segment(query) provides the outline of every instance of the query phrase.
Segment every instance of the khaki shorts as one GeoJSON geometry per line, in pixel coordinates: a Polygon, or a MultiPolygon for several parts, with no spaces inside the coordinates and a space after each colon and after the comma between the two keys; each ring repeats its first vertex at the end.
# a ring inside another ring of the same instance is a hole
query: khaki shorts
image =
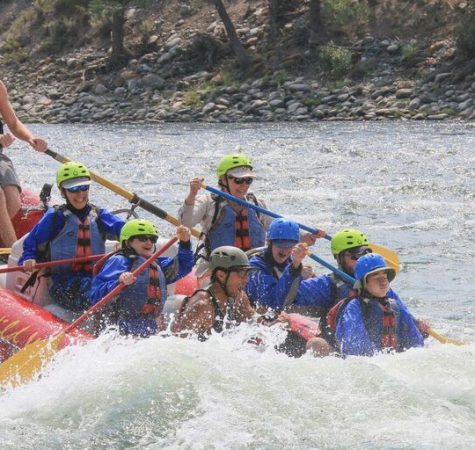
{"type": "Polygon", "coordinates": [[[15,171],[12,161],[5,155],[0,151],[0,185],[2,188],[6,186],[17,186],[19,190],[21,190],[20,181],[15,171]]]}

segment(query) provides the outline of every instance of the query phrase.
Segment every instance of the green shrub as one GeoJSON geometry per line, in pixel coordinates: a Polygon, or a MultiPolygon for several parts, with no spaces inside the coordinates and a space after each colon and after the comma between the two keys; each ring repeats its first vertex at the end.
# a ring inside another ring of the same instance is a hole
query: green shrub
{"type": "Polygon", "coordinates": [[[183,98],[183,104],[187,106],[195,109],[199,109],[203,107],[204,102],[202,101],[198,92],[194,90],[189,90],[184,93],[183,98]]]}
{"type": "Polygon", "coordinates": [[[416,55],[418,51],[418,48],[416,43],[412,43],[403,46],[401,52],[402,56],[402,60],[407,61],[413,59],[416,55]]]}
{"type": "Polygon", "coordinates": [[[235,77],[234,72],[230,69],[225,68],[221,70],[221,75],[222,85],[228,87],[236,86],[238,83],[235,77]]]}
{"type": "Polygon", "coordinates": [[[366,2],[351,0],[334,0],[323,2],[323,14],[331,19],[337,26],[345,26],[352,23],[365,21],[368,15],[368,11],[366,2]]]}
{"type": "Polygon", "coordinates": [[[332,79],[340,79],[349,73],[352,67],[352,56],[353,54],[349,49],[336,45],[332,42],[329,43],[320,47],[319,52],[319,58],[324,70],[328,71],[332,79]]]}
{"type": "Polygon", "coordinates": [[[14,39],[8,39],[3,45],[1,49],[2,59],[2,64],[7,65],[11,64],[25,62],[28,58],[28,53],[18,40],[14,39]]]}
{"type": "Polygon", "coordinates": [[[278,86],[278,88],[281,88],[285,81],[287,81],[288,77],[288,73],[284,70],[279,70],[275,72],[273,77],[278,86]]]}

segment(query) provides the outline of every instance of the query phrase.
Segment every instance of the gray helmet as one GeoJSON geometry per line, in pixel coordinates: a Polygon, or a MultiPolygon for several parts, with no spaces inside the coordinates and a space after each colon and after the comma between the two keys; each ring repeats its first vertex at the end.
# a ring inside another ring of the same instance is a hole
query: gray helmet
{"type": "Polygon", "coordinates": [[[234,269],[253,269],[254,267],[250,266],[249,261],[247,256],[241,249],[231,246],[222,246],[213,250],[210,255],[209,264],[209,269],[213,272],[217,269],[223,269],[227,271],[234,269]]]}

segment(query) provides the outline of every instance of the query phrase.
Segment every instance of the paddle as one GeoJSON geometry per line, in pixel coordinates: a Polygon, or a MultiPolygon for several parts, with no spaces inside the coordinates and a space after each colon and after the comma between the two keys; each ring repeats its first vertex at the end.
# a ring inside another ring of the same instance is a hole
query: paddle
{"type": "MultiPolygon", "coordinates": [[[[126,287],[124,284],[120,283],[93,306],[80,316],[60,333],[52,338],[36,341],[26,346],[12,356],[0,365],[0,385],[4,386],[9,385],[14,386],[30,381],[54,356],[57,352],[60,344],[66,335],[75,329],[93,314],[109,302],[122,290],[126,287]]],[[[136,277],[142,272],[157,258],[171,247],[179,238],[174,237],[165,244],[136,269],[131,273],[136,277]]]]}
{"type": "MultiPolygon", "coordinates": [[[[167,212],[135,194],[115,184],[109,180],[91,171],[90,171],[92,179],[98,183],[119,195],[127,199],[131,203],[140,207],[166,221],[176,226],[181,225],[181,222],[176,218],[168,214],[167,212]]],[[[68,158],[48,149],[45,153],[61,163],[66,163],[72,160],[68,158]]],[[[191,228],[190,230],[192,235],[200,239],[201,234],[198,230],[191,228]]]]}
{"type": "Polygon", "coordinates": [[[461,346],[465,345],[465,343],[460,341],[443,336],[431,328],[429,328],[428,333],[431,336],[440,342],[444,344],[451,344],[459,346],[461,346]]]}
{"type": "MultiPolygon", "coordinates": [[[[253,203],[251,203],[231,195],[218,189],[208,186],[203,182],[202,187],[207,190],[228,200],[255,210],[271,217],[280,218],[284,216],[282,216],[253,203]]],[[[392,267],[398,272],[400,271],[400,263],[398,255],[390,249],[371,243],[368,245],[373,251],[382,255],[388,264],[388,265],[392,267]]],[[[318,234],[323,231],[298,223],[299,227],[300,228],[313,234],[318,234]]],[[[323,237],[328,240],[332,239],[331,235],[325,234],[323,237]]]]}
{"type": "MultiPolygon", "coordinates": [[[[57,266],[65,264],[80,263],[84,262],[97,260],[108,255],[104,254],[96,254],[98,255],[93,255],[81,257],[64,259],[60,260],[56,260],[42,263],[37,263],[32,270],[34,271],[45,268],[57,266]]],[[[0,269],[0,273],[7,273],[17,271],[24,270],[24,266],[20,265],[16,266],[13,266],[0,269]]]]}

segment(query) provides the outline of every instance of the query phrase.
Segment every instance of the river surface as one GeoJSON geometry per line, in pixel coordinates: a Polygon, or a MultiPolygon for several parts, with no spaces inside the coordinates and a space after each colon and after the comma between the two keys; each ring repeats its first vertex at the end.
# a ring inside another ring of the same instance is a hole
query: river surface
{"type": "MultiPolygon", "coordinates": [[[[317,124],[225,125],[33,125],[34,132],[47,138],[53,151],[85,163],[89,168],[175,215],[188,190],[188,180],[202,174],[210,186],[216,186],[215,166],[222,155],[239,150],[251,156],[258,177],[252,189],[266,200],[271,210],[333,234],[346,226],[364,229],[371,241],[397,251],[404,267],[392,285],[416,316],[427,318],[439,333],[467,342],[466,346],[443,345],[429,338],[426,347],[393,356],[315,359],[309,355],[296,360],[274,352],[273,347],[285,334],[279,329],[264,330],[268,347],[262,352],[243,343],[254,329],[244,326],[224,336],[213,336],[208,342],[158,337],[137,341],[108,334],[85,346],[62,351],[40,380],[3,394],[0,400],[0,448],[5,449],[228,449],[475,449],[475,308],[473,298],[475,251],[475,123],[334,122],[317,124]]],[[[59,163],[17,142],[8,150],[24,183],[38,191],[44,182],[52,183],[59,163]]],[[[94,203],[112,209],[123,207],[128,202],[96,185],[90,193],[94,203]]],[[[321,240],[313,250],[333,264],[328,241],[321,240]]],[[[164,237],[171,236],[172,226],[153,217],[164,237]]],[[[318,274],[327,270],[316,266],[318,274]]]]}

